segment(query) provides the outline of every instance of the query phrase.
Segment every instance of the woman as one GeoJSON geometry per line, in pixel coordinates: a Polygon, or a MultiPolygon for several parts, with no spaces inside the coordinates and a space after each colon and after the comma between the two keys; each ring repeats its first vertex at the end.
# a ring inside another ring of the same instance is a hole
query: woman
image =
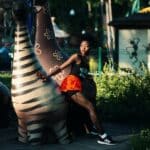
{"type": "Polygon", "coordinates": [[[56,74],[60,72],[65,68],[70,65],[72,65],[70,74],[63,80],[61,86],[60,84],[60,88],[61,92],[68,96],[70,96],[71,100],[72,100],[76,103],[84,108],[88,111],[90,118],[94,126],[97,130],[99,134],[98,135],[99,138],[97,142],[100,144],[113,145],[114,143],[110,137],[105,133],[103,128],[101,124],[98,120],[98,118],[94,107],[90,100],[86,99],[82,93],[82,79],[90,77],[88,73],[89,73],[89,66],[88,61],[89,63],[89,58],[90,44],[88,40],[82,40],[80,46],[80,48],[79,53],[76,53],[71,56],[61,65],[54,70],[49,74],[46,76],[42,75],[41,77],[41,73],[36,74],[45,81],[49,78],[48,77],[56,74]]]}

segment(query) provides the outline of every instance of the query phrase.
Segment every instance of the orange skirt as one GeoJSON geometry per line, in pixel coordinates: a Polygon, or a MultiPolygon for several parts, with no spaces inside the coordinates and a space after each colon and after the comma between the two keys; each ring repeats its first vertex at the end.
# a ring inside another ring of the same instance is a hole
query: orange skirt
{"type": "Polygon", "coordinates": [[[82,91],[81,81],[80,80],[77,76],[73,75],[69,75],[62,81],[62,85],[61,83],[60,88],[61,92],[76,91],[82,91]]]}

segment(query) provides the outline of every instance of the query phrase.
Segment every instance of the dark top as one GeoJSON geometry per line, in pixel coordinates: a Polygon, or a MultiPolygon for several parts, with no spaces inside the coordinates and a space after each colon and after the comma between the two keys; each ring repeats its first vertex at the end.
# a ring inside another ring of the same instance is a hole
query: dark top
{"type": "Polygon", "coordinates": [[[71,72],[71,73],[69,74],[74,75],[80,78],[80,79],[88,77],[89,69],[89,61],[87,57],[85,56],[81,56],[79,53],[78,56],[81,60],[81,63],[80,64],[76,64],[76,62],[72,63],[71,72]]]}

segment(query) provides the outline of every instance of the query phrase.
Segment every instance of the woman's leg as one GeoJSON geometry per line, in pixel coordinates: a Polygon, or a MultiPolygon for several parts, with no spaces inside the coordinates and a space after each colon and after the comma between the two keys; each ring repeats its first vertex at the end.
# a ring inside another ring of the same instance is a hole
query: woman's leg
{"type": "Polygon", "coordinates": [[[71,99],[76,103],[83,107],[89,112],[90,118],[92,122],[100,134],[103,134],[104,132],[104,130],[101,123],[98,121],[98,118],[95,110],[92,104],[89,100],[85,98],[81,92],[77,92],[71,96],[71,99]]]}

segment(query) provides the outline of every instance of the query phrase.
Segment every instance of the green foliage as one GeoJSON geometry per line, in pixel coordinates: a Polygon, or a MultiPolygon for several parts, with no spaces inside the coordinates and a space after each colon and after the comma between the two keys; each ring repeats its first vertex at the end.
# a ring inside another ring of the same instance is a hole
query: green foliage
{"type": "Polygon", "coordinates": [[[114,2],[118,4],[122,4],[126,2],[130,3],[134,1],[135,0],[127,0],[129,1],[123,0],[114,0],[114,2]]]}
{"type": "Polygon", "coordinates": [[[131,138],[131,142],[132,150],[150,150],[150,129],[145,129],[141,130],[139,134],[135,135],[134,134],[131,138]]]}
{"type": "Polygon", "coordinates": [[[116,120],[147,120],[147,118],[150,114],[150,74],[149,72],[145,70],[144,75],[139,75],[135,72],[129,74],[123,75],[120,74],[119,71],[117,72],[112,71],[108,65],[105,65],[103,71],[100,76],[96,77],[95,79],[97,86],[97,103],[99,107],[103,113],[105,117],[106,118],[116,120]]]}
{"type": "MultiPolygon", "coordinates": [[[[103,12],[104,14],[101,14],[101,3],[100,5],[101,0],[63,0],[63,2],[59,0],[48,0],[50,9],[51,15],[56,17],[56,24],[62,29],[68,32],[71,36],[71,37],[74,36],[78,38],[81,36],[82,31],[86,31],[86,33],[91,34],[94,38],[98,39],[100,45],[102,45],[101,42],[104,39],[99,39],[102,35],[103,29],[104,31],[102,23],[106,24],[102,21],[102,16],[106,15],[105,14],[106,10],[105,9],[105,5],[103,5],[103,12]],[[70,14],[70,10],[74,10],[75,14],[73,15],[70,14]],[[99,30],[95,32],[95,29],[99,30]]],[[[113,18],[123,17],[132,10],[132,5],[135,0],[112,0],[112,12],[113,18]]],[[[146,0],[142,0],[141,3],[141,8],[146,5],[148,5],[148,1],[146,0]]],[[[102,0],[106,3],[108,1],[102,0]]]]}
{"type": "Polygon", "coordinates": [[[56,22],[59,27],[66,31],[70,34],[76,35],[80,35],[82,30],[86,28],[88,21],[88,13],[86,1],[80,0],[76,1],[72,0],[64,0],[62,5],[62,1],[58,0],[49,0],[50,8],[51,15],[56,17],[56,22]],[[70,15],[70,10],[74,10],[75,12],[75,14],[74,15],[70,15]]]}
{"type": "Polygon", "coordinates": [[[11,87],[11,73],[9,72],[0,72],[0,81],[6,85],[10,90],[11,87]]]}

